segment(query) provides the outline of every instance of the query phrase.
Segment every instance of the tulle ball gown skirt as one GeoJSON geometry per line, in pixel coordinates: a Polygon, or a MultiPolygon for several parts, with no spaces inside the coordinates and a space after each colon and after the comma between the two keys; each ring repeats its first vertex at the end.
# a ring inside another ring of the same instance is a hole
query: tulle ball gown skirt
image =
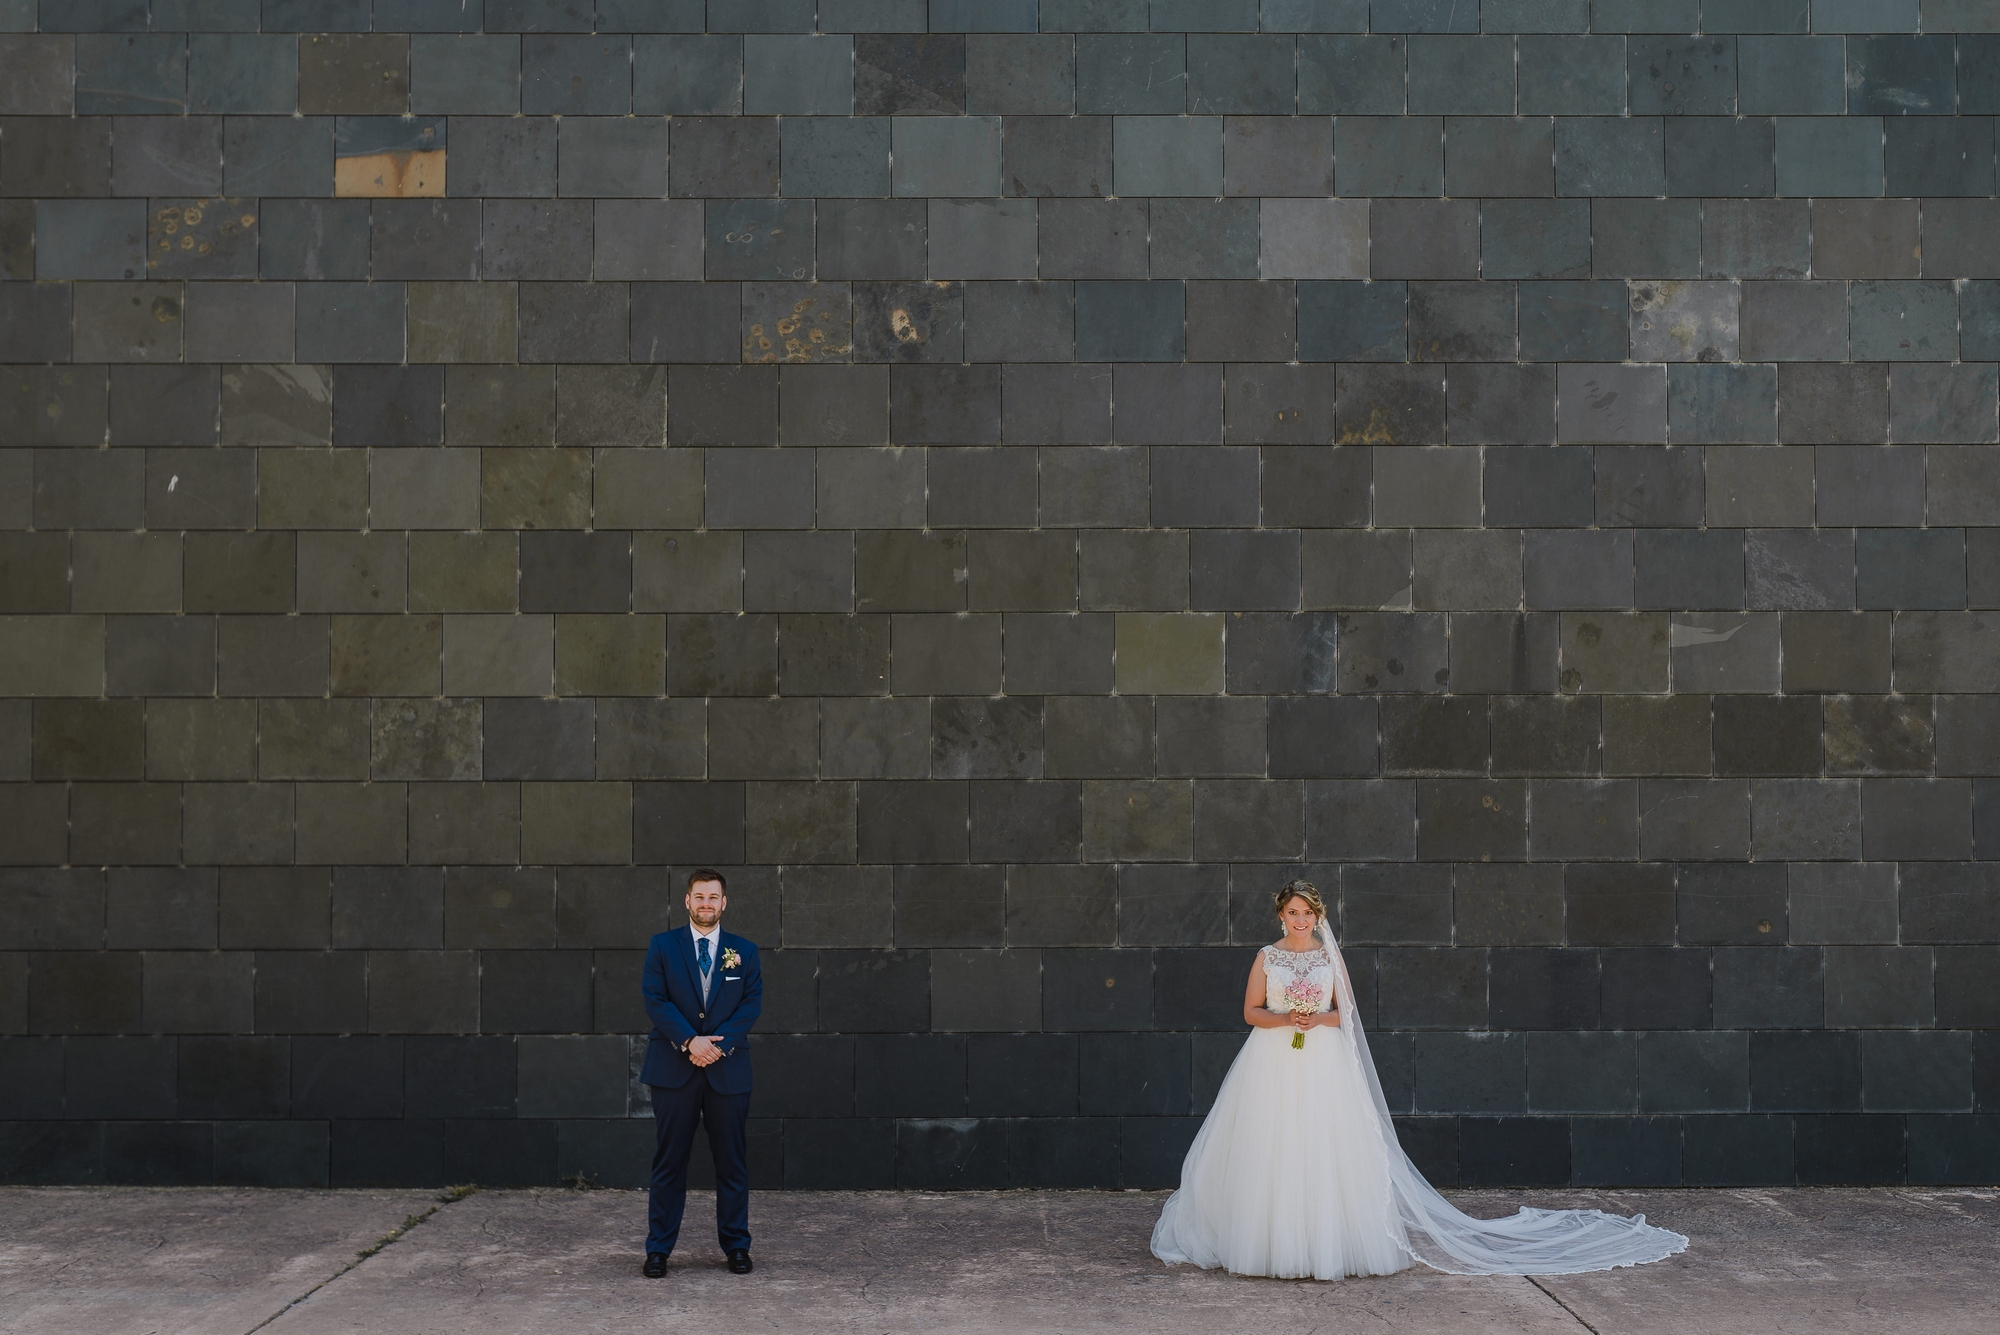
{"type": "Polygon", "coordinates": [[[1169,1198],[1153,1233],[1152,1252],[1168,1264],[1186,1262],[1243,1275],[1327,1279],[1395,1273],[1411,1265],[1409,1245],[1393,1193],[1388,1148],[1347,1029],[1320,1026],[1305,1032],[1303,1048],[1291,1047],[1292,1028],[1253,1029],[1235,1060],[1184,1162],[1180,1188],[1169,1198]]]}

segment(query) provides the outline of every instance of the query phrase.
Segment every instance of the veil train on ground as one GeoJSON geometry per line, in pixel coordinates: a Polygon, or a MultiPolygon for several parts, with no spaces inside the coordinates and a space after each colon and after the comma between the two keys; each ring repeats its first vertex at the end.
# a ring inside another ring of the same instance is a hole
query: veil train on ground
{"type": "Polygon", "coordinates": [[[1544,1210],[1525,1207],[1512,1216],[1488,1220],[1472,1218],[1456,1208],[1430,1185],[1402,1150],[1367,1044],[1340,949],[1330,938],[1327,943],[1333,963],[1344,1025],[1351,1025],[1352,1049],[1370,1093],[1389,1164],[1391,1186],[1413,1258],[1437,1270],[1460,1274],[1574,1274],[1651,1263],[1686,1250],[1686,1236],[1647,1224],[1643,1215],[1616,1216],[1597,1210],[1544,1210]]]}

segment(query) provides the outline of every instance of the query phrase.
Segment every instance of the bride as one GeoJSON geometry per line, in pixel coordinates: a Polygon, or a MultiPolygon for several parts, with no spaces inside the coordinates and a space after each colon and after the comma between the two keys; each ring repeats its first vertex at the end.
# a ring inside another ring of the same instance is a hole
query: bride
{"type": "Polygon", "coordinates": [[[1506,1219],[1476,1220],[1457,1210],[1429,1186],[1402,1151],[1367,1048],[1340,953],[1324,936],[1325,909],[1316,888],[1294,880],[1274,896],[1285,939],[1261,950],[1250,974],[1242,1013],[1252,1029],[1184,1161],[1180,1187],[1165,1203],[1150,1248],[1163,1262],[1225,1268],[1235,1274],[1324,1279],[1395,1273],[1416,1262],[1458,1274],[1567,1274],[1652,1262],[1684,1250],[1687,1238],[1646,1224],[1643,1216],[1620,1217],[1593,1210],[1552,1211],[1526,1208],[1506,1219]]]}

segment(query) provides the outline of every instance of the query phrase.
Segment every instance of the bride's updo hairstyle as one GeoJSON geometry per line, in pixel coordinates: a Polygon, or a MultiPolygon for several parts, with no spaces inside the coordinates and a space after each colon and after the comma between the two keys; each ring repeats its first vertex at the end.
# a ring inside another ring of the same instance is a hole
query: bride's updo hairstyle
{"type": "Polygon", "coordinates": [[[1282,920],[1282,914],[1292,899],[1299,899],[1306,903],[1323,923],[1328,916],[1321,896],[1314,884],[1302,879],[1296,879],[1284,885],[1274,896],[1274,913],[1282,920]]]}

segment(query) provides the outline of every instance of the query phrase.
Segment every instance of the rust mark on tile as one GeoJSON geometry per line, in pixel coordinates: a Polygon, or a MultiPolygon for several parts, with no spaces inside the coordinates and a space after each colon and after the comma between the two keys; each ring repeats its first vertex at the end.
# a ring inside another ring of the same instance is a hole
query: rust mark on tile
{"type": "Polygon", "coordinates": [[[399,198],[440,197],[444,196],[446,151],[442,149],[388,152],[340,157],[335,162],[335,197],[399,198]]]}
{"type": "Polygon", "coordinates": [[[1378,404],[1370,407],[1368,421],[1357,427],[1350,427],[1338,433],[1338,444],[1390,444],[1397,443],[1394,427],[1388,415],[1378,404]]]}
{"type": "Polygon", "coordinates": [[[148,259],[150,268],[177,252],[206,256],[218,246],[254,229],[258,218],[253,208],[235,212],[241,201],[218,199],[210,202],[176,203],[160,207],[156,212],[151,230],[156,253],[148,259]]]}
{"type": "Polygon", "coordinates": [[[818,297],[805,297],[794,302],[789,311],[768,322],[756,321],[749,324],[742,341],[742,360],[751,363],[789,362],[797,363],[844,359],[850,354],[851,345],[845,330],[845,312],[823,308],[818,297]]]}

